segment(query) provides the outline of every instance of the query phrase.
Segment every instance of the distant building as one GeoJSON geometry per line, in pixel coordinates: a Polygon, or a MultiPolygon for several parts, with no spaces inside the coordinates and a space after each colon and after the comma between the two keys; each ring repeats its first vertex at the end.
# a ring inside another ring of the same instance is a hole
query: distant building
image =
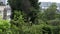
{"type": "Polygon", "coordinates": [[[12,19],[10,19],[11,13],[11,7],[10,6],[6,4],[6,0],[0,0],[1,4],[0,5],[0,18],[3,19],[7,20],[5,19],[10,20],[12,19]]]}
{"type": "Polygon", "coordinates": [[[7,6],[0,6],[0,16],[2,19],[6,19],[10,20],[11,12],[11,8],[7,6]]]}
{"type": "MultiPolygon", "coordinates": [[[[41,6],[42,10],[46,9],[53,3],[51,2],[41,2],[40,8],[41,6]]],[[[57,11],[60,12],[60,3],[56,3],[57,7],[57,11]]]]}

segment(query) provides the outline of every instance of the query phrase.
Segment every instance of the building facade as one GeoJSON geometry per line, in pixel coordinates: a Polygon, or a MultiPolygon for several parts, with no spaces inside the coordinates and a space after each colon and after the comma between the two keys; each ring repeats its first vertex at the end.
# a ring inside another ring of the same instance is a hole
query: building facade
{"type": "Polygon", "coordinates": [[[2,4],[0,4],[0,19],[11,20],[10,18],[11,14],[11,7],[10,6],[6,4],[6,0],[1,0],[3,1],[0,0],[1,3],[2,1],[2,4]]]}

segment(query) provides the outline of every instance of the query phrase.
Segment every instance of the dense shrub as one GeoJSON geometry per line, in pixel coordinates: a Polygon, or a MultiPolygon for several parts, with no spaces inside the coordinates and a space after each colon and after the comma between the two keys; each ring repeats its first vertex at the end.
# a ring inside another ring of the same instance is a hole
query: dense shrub
{"type": "Polygon", "coordinates": [[[3,33],[8,34],[10,31],[10,27],[11,25],[8,20],[0,20],[0,34],[5,34],[3,33]]]}
{"type": "Polygon", "coordinates": [[[49,26],[50,25],[56,26],[60,25],[60,20],[58,19],[54,19],[56,20],[51,20],[47,21],[49,26]]]}
{"type": "MultiPolygon", "coordinates": [[[[59,18],[60,18],[60,16],[59,15],[57,15],[57,13],[56,13],[56,8],[57,8],[56,4],[54,3],[45,10],[44,10],[44,12],[42,13],[40,12],[41,10],[39,10],[40,9],[39,6],[38,6],[39,4],[38,4],[38,0],[30,0],[30,1],[29,0],[23,0],[23,3],[22,0],[19,0],[17,1],[17,0],[14,1],[13,0],[9,0],[10,3],[9,4],[10,4],[13,11],[13,14],[12,14],[13,16],[12,17],[13,18],[10,23],[11,23],[11,27],[10,27],[10,34],[59,34],[60,31],[60,21],[59,18]],[[22,13],[22,11],[24,11],[25,12],[25,14],[22,13]],[[19,11],[19,10],[22,10],[22,11],[19,11]],[[16,5],[16,8],[15,5],[16,5]],[[25,2],[25,1],[27,1],[25,2]],[[25,19],[25,18],[27,18],[25,19]],[[20,5],[20,6],[19,6],[20,5]],[[22,9],[23,9],[23,10],[22,9]],[[15,11],[14,11],[15,10],[15,11]],[[26,14],[27,13],[27,14],[26,14]],[[28,13],[29,13],[29,14],[28,13]],[[25,15],[26,14],[26,15],[25,15]],[[58,18],[58,19],[57,19],[58,18]]],[[[4,23],[4,27],[2,23],[0,25],[2,24],[2,26],[0,26],[0,28],[2,28],[1,32],[4,29],[5,29],[4,31],[6,32],[7,30],[9,30],[9,27],[8,26],[10,25],[7,26],[7,24],[4,23]],[[5,28],[8,27],[7,29],[5,28]]],[[[3,21],[4,22],[4,21],[3,21]]]]}

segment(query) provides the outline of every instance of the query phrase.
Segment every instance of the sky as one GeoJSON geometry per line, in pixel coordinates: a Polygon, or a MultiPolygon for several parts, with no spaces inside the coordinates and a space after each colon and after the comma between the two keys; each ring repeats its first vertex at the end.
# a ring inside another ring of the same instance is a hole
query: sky
{"type": "Polygon", "coordinates": [[[60,3],[60,0],[39,0],[39,2],[53,2],[60,3]]]}
{"type": "Polygon", "coordinates": [[[5,4],[7,3],[7,0],[0,0],[1,1],[5,4]]]}
{"type": "MultiPolygon", "coordinates": [[[[60,3],[60,0],[39,0],[39,2],[53,2],[60,3]]],[[[8,0],[4,0],[6,1],[7,1],[8,0]]],[[[7,3],[8,2],[6,2],[6,3],[7,3]]]]}

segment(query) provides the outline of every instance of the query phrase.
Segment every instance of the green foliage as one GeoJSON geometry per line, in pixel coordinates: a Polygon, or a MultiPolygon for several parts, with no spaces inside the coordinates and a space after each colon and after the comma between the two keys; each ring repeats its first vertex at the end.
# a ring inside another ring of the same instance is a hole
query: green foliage
{"type": "Polygon", "coordinates": [[[25,21],[24,18],[24,14],[23,16],[22,12],[18,11],[15,11],[14,16],[14,20],[12,20],[11,24],[15,24],[11,26],[11,30],[12,34],[18,34],[16,33],[21,34],[39,34],[43,32],[41,30],[44,25],[42,23],[44,22],[40,21],[42,22],[40,26],[40,24],[38,25],[32,24],[31,26],[31,23],[23,22],[25,21]],[[38,26],[38,27],[37,28],[37,26],[38,26]],[[41,28],[41,26],[42,26],[42,27],[41,28]],[[35,32],[35,30],[36,30],[36,31],[35,32]],[[40,31],[41,31],[41,32],[40,33],[40,31]]]}
{"type": "Polygon", "coordinates": [[[38,0],[17,0],[19,1],[15,0],[8,0],[9,3],[13,11],[12,14],[13,12],[12,17],[13,19],[14,17],[14,10],[19,10],[24,11],[24,13],[28,14],[26,15],[27,19],[26,17],[27,21],[28,23],[29,21],[29,17],[31,20],[30,21],[34,22],[32,21],[37,21],[35,20],[37,12],[36,14],[37,11],[38,13],[37,9],[38,11],[40,7],[39,6],[38,0]],[[30,8],[31,8],[31,9],[30,10],[30,8]],[[32,11],[31,12],[31,10],[32,10],[32,11]]]}
{"type": "Polygon", "coordinates": [[[14,16],[14,20],[13,20],[15,24],[16,22],[17,26],[19,25],[17,24],[22,25],[23,25],[24,21],[24,19],[21,11],[15,11],[14,16]]]}
{"type": "Polygon", "coordinates": [[[54,19],[56,20],[50,20],[49,19],[48,24],[55,26],[56,26],[60,25],[60,20],[58,19],[54,19]]]}
{"type": "Polygon", "coordinates": [[[30,0],[31,5],[36,9],[37,9],[41,8],[39,7],[40,3],[38,3],[38,0],[30,0]]]}
{"type": "Polygon", "coordinates": [[[55,19],[56,11],[57,6],[56,5],[54,2],[50,7],[45,10],[44,13],[43,18],[45,18],[47,20],[51,20],[55,19]]]}
{"type": "Polygon", "coordinates": [[[11,25],[8,20],[0,20],[0,34],[4,34],[5,31],[6,34],[9,33],[11,25]]]}
{"type": "Polygon", "coordinates": [[[11,25],[12,31],[11,29],[12,33],[13,34],[22,33],[22,27],[25,25],[23,16],[21,11],[17,11],[17,9],[14,14],[14,20],[11,21],[12,27],[11,25]]]}
{"type": "MultiPolygon", "coordinates": [[[[59,34],[60,28],[60,19],[58,18],[60,18],[59,14],[56,13],[56,9],[57,7],[55,3],[54,3],[45,10],[44,11],[43,13],[39,12],[42,10],[39,10],[39,5],[38,7],[39,3],[38,5],[38,0],[19,0],[18,1],[16,0],[9,0],[9,4],[11,5],[12,9],[16,10],[12,13],[14,13],[13,17],[14,16],[12,20],[11,19],[11,23],[10,34],[59,34]],[[23,10],[20,8],[24,8],[23,11],[25,11],[29,13],[29,14],[27,14],[19,10],[23,10]],[[27,1],[27,2],[25,3],[25,1],[26,1],[27,1]],[[28,2],[28,3],[27,5],[26,3],[28,2]],[[23,1],[24,1],[24,2],[21,2],[23,1]],[[25,10],[25,8],[26,8],[26,9],[25,10]],[[29,12],[29,11],[30,11],[31,12],[29,12]],[[26,19],[25,20],[25,18],[26,18],[26,19]]],[[[3,29],[6,29],[6,27],[5,26],[7,26],[8,27],[6,23],[5,25],[4,27],[3,25],[3,29]]],[[[3,23],[0,24],[1,25],[3,23]]],[[[1,29],[0,31],[2,31],[1,29]]],[[[2,26],[0,26],[0,27],[1,27],[2,26]]],[[[9,29],[7,29],[7,30],[8,30],[9,29]]]]}
{"type": "Polygon", "coordinates": [[[13,10],[17,10],[21,9],[21,1],[23,0],[17,0],[19,1],[15,0],[8,0],[8,1],[11,6],[13,10]]]}

